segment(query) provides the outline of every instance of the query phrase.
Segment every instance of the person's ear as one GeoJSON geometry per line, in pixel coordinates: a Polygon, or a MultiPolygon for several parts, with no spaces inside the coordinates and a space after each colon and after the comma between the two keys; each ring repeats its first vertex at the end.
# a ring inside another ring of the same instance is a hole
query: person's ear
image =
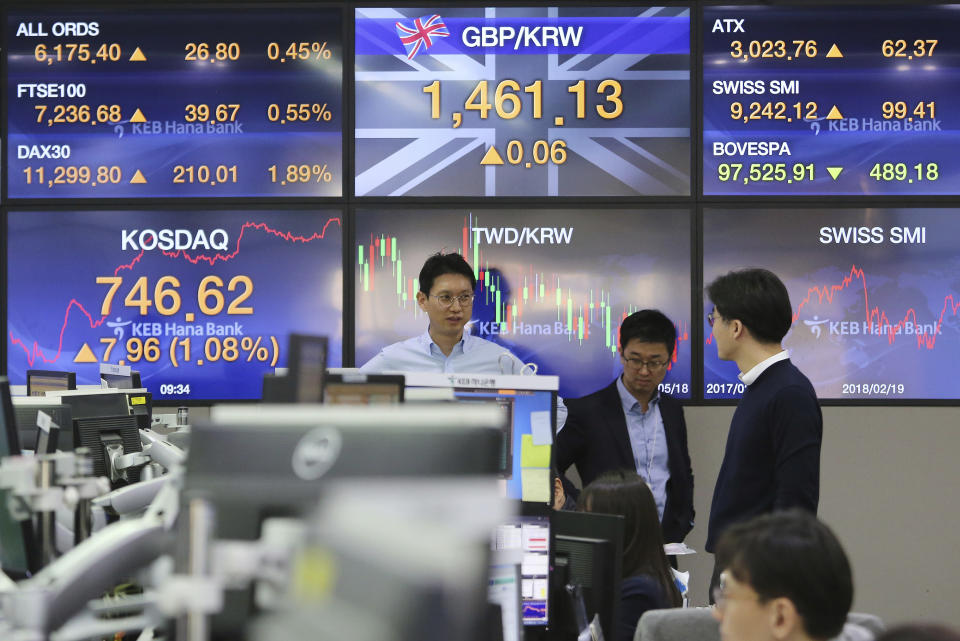
{"type": "Polygon", "coordinates": [[[741,337],[745,331],[745,327],[741,321],[737,319],[730,320],[731,326],[731,332],[734,339],[737,339],[741,337]]]}
{"type": "Polygon", "coordinates": [[[780,597],[770,601],[767,605],[771,635],[775,639],[782,641],[789,638],[803,629],[802,620],[795,606],[791,600],[785,597],[780,597]]]}
{"type": "Polygon", "coordinates": [[[554,509],[561,509],[565,501],[565,494],[562,482],[559,476],[554,479],[554,501],[553,505],[554,509]]]}
{"type": "Polygon", "coordinates": [[[421,291],[418,291],[416,295],[416,299],[419,306],[423,311],[426,311],[425,305],[429,297],[421,291]]]}

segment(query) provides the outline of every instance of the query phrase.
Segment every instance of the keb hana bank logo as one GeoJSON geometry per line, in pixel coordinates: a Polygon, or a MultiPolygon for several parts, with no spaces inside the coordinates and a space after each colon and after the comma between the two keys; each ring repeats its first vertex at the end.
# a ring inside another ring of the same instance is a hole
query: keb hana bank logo
{"type": "Polygon", "coordinates": [[[399,21],[395,23],[398,35],[407,53],[407,60],[413,59],[418,54],[430,48],[434,43],[434,38],[447,37],[451,34],[439,15],[434,15],[416,18],[412,23],[406,24],[399,21]]]}

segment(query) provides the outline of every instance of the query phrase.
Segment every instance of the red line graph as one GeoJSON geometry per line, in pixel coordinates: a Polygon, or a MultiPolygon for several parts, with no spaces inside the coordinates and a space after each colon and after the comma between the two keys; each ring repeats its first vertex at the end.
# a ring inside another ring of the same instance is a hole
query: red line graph
{"type": "MultiPolygon", "coordinates": [[[[896,341],[897,331],[902,330],[911,319],[914,325],[921,326],[914,308],[909,308],[902,319],[896,323],[891,323],[886,312],[877,307],[870,306],[866,274],[857,265],[853,265],[848,275],[837,285],[809,288],[806,296],[799,304],[793,316],[794,323],[799,317],[799,312],[816,294],[820,303],[825,299],[832,303],[834,295],[859,280],[863,289],[866,321],[872,335],[875,323],[881,335],[885,334],[890,345],[896,341]]],[[[929,350],[933,349],[936,343],[936,338],[940,331],[944,318],[948,311],[956,316],[960,305],[951,294],[946,296],[933,332],[929,334],[925,331],[916,333],[917,348],[924,347],[929,350]]]]}
{"type": "MultiPolygon", "coordinates": [[[[216,254],[209,256],[201,254],[194,256],[189,255],[185,250],[171,251],[160,250],[164,256],[172,259],[181,258],[195,265],[203,260],[213,267],[218,261],[227,262],[236,257],[240,252],[240,245],[246,229],[254,229],[274,236],[288,242],[299,243],[307,243],[324,238],[328,228],[334,221],[339,226],[341,222],[340,218],[329,218],[322,230],[309,236],[302,236],[274,229],[264,223],[248,221],[243,224],[237,237],[235,250],[228,254],[216,254]]],[[[71,310],[75,307],[88,319],[91,330],[100,326],[107,320],[105,315],[98,320],[94,320],[93,316],[77,299],[71,298],[65,311],[63,323],[59,333],[59,340],[56,354],[51,359],[47,357],[40,348],[38,342],[34,341],[32,347],[27,347],[22,340],[14,337],[12,331],[8,334],[12,345],[18,346],[25,352],[29,366],[33,367],[38,358],[48,364],[57,362],[63,351],[63,337],[69,321],[71,310]]],[[[122,270],[131,270],[143,257],[146,251],[141,249],[138,255],[129,263],[117,266],[114,272],[115,276],[122,270]]]]}
{"type": "Polygon", "coordinates": [[[278,237],[288,242],[308,243],[314,240],[323,239],[329,225],[335,221],[339,226],[341,222],[339,218],[330,218],[324,226],[322,231],[308,236],[301,236],[273,229],[264,223],[245,222],[241,229],[237,241],[237,248],[231,254],[222,254],[218,253],[212,256],[200,255],[192,258],[184,249],[171,252],[160,250],[164,255],[171,258],[177,258],[182,257],[193,265],[203,261],[212,266],[219,261],[226,262],[236,257],[240,251],[240,243],[247,228],[253,228],[278,237]]]}
{"type": "MultiPolygon", "coordinates": [[[[799,318],[800,312],[816,295],[818,303],[832,303],[835,295],[845,290],[858,281],[863,288],[865,319],[869,330],[868,335],[885,336],[891,345],[895,342],[898,332],[903,330],[908,322],[917,327],[923,327],[914,308],[909,308],[898,322],[892,323],[886,311],[880,309],[879,306],[871,307],[866,275],[863,269],[854,264],[847,275],[838,284],[809,287],[806,295],[797,306],[792,318],[794,324],[799,318]],[[877,333],[873,333],[876,325],[877,333]]],[[[933,349],[944,320],[948,313],[956,316],[960,310],[960,302],[951,294],[944,296],[944,302],[932,332],[922,331],[915,332],[918,348],[933,349]]],[[[712,344],[713,332],[706,339],[707,344],[712,344]]]]}

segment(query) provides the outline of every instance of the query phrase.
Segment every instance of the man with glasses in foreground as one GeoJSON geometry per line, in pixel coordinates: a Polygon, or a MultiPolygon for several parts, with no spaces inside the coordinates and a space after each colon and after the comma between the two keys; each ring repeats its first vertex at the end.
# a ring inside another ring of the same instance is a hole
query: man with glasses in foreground
{"type": "Polygon", "coordinates": [[[621,324],[619,343],[623,374],[605,388],[579,399],[567,399],[568,418],[557,438],[556,453],[558,468],[562,472],[575,463],[584,487],[604,472],[621,469],[635,470],[649,484],[655,499],[665,542],[681,542],[692,528],[694,519],[693,480],[684,415],[679,401],[658,391],[674,354],[677,333],[673,322],[658,310],[641,310],[627,317],[621,324]]]}
{"type": "MultiPolygon", "coordinates": [[[[713,590],[714,616],[719,622],[722,641],[818,641],[836,637],[843,629],[853,600],[853,585],[850,564],[841,545],[831,530],[809,513],[796,509],[762,516],[728,527],[717,545],[717,560],[723,567],[719,586],[713,590]]],[[[857,638],[871,637],[865,628],[857,638]]]]}
{"type": "MultiPolygon", "coordinates": [[[[797,507],[816,513],[819,494],[819,466],[823,426],[821,410],[813,387],[807,377],[792,364],[781,343],[793,323],[793,312],[786,287],[776,275],[766,269],[746,269],[719,276],[706,289],[714,309],[708,316],[719,359],[735,361],[746,389],[732,418],[723,460],[713,494],[705,548],[710,553],[723,532],[731,525],[765,513],[797,507]]],[[[720,564],[716,562],[711,582],[711,591],[719,583],[720,564]]]]}
{"type": "Polygon", "coordinates": [[[459,253],[438,253],[429,257],[420,271],[417,304],[428,315],[429,325],[422,335],[387,346],[360,368],[362,372],[375,373],[390,371],[457,373],[522,374],[526,365],[506,349],[492,342],[464,332],[464,327],[471,319],[476,280],[473,269],[459,253]]]}

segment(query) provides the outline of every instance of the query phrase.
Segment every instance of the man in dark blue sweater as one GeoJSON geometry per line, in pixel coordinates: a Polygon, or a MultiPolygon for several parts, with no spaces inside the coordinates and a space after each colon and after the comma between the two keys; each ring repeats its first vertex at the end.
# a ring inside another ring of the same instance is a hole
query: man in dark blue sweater
{"type": "MultiPolygon", "coordinates": [[[[746,388],[732,419],[723,460],[715,487],[709,520],[706,550],[712,552],[720,536],[728,526],[764,513],[795,507],[816,513],[819,493],[819,466],[822,435],[822,414],[811,382],[792,363],[780,343],[793,323],[793,313],[786,287],[774,273],[763,269],[745,269],[720,276],[706,288],[714,309],[708,316],[720,359],[736,361],[746,388]]],[[[711,584],[711,598],[722,568],[715,566],[711,584]]]]}

